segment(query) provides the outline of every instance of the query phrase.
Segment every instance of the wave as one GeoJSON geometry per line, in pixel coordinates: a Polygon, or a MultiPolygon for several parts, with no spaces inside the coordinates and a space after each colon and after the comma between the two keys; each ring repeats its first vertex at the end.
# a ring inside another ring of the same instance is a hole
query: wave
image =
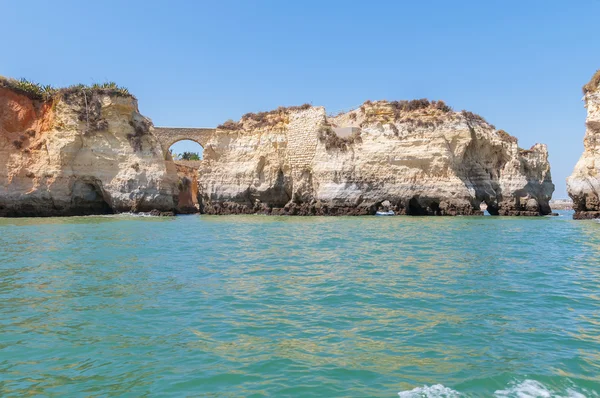
{"type": "MultiPolygon", "coordinates": [[[[535,380],[526,379],[520,382],[512,382],[505,388],[494,392],[492,397],[503,398],[575,398],[600,397],[597,392],[588,390],[584,388],[578,388],[571,386],[561,389],[553,388],[535,380]]],[[[472,395],[460,392],[444,386],[440,383],[435,385],[418,387],[411,390],[399,392],[398,395],[402,398],[447,398],[468,397],[472,395]]]]}
{"type": "Polygon", "coordinates": [[[457,391],[451,389],[440,384],[429,386],[418,387],[412,390],[408,391],[399,392],[398,395],[402,398],[447,398],[462,397],[463,395],[457,391]]]}

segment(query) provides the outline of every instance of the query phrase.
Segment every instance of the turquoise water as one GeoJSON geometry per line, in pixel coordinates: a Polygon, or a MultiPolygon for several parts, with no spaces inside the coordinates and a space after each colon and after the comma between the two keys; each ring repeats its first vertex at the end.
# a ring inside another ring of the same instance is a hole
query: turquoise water
{"type": "Polygon", "coordinates": [[[436,217],[401,217],[321,218],[246,216],[186,216],[166,219],[123,216],[50,219],[0,219],[0,396],[86,396],[343,397],[498,396],[503,397],[600,396],[600,222],[570,220],[569,213],[556,218],[436,217]]]}

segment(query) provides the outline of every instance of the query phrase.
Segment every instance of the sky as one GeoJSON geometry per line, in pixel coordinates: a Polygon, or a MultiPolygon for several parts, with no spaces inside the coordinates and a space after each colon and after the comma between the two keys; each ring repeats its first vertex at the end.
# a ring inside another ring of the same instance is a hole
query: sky
{"type": "MultiPolygon", "coordinates": [[[[489,122],[519,138],[519,146],[527,148],[539,141],[548,144],[553,180],[557,187],[553,198],[567,198],[565,182],[582,152],[586,115],[580,89],[600,66],[598,16],[600,12],[600,0],[414,1],[261,0],[177,1],[76,1],[0,0],[2,49],[0,75],[28,79],[55,86],[112,81],[128,88],[139,100],[140,111],[158,126],[213,127],[228,119],[239,119],[241,114],[306,103],[325,106],[329,113],[355,108],[366,100],[443,99],[456,110],[466,109],[484,116],[489,122]]],[[[180,143],[175,152],[197,149],[180,143]]]]}

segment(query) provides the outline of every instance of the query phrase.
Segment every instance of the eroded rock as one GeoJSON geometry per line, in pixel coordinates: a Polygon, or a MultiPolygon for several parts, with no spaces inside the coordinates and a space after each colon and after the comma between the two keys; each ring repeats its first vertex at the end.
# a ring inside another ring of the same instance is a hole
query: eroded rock
{"type": "Polygon", "coordinates": [[[152,122],[140,114],[135,97],[108,90],[75,87],[57,92],[46,98],[39,98],[13,88],[8,80],[0,78],[0,216],[50,216],[100,214],[119,212],[143,212],[152,210],[171,211],[175,208],[173,197],[176,193],[177,176],[174,167],[169,171],[160,146],[152,133],[152,122]]]}
{"type": "Polygon", "coordinates": [[[585,107],[587,108],[586,129],[584,140],[584,152],[576,165],[572,174],[567,179],[567,190],[569,195],[573,201],[573,208],[575,211],[574,219],[585,219],[600,218],[600,69],[583,88],[585,107]]]}
{"type": "Polygon", "coordinates": [[[400,214],[417,215],[480,215],[480,203],[485,203],[490,214],[518,216],[546,215],[551,212],[549,202],[553,189],[546,145],[537,144],[528,150],[518,148],[517,139],[487,123],[484,119],[469,112],[454,112],[442,102],[416,101],[396,102],[367,102],[358,109],[333,117],[327,117],[323,107],[304,106],[246,115],[238,122],[229,122],[219,127],[208,141],[204,154],[205,158],[199,171],[199,183],[207,214],[255,213],[303,215],[374,214],[380,206],[400,214]]]}

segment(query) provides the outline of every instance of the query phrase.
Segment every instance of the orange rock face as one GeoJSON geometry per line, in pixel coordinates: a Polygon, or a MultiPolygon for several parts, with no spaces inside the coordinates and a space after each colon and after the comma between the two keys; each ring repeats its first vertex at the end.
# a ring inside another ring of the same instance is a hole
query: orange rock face
{"type": "Polygon", "coordinates": [[[139,113],[136,98],[126,95],[116,95],[86,88],[59,93],[53,98],[46,101],[33,99],[13,88],[0,86],[0,216],[54,216],[98,214],[133,211],[171,211],[175,208],[173,197],[177,190],[177,176],[175,170],[167,170],[160,144],[154,135],[151,121],[139,113]]]}
{"type": "Polygon", "coordinates": [[[11,90],[0,87],[0,131],[6,134],[19,133],[26,131],[33,130],[37,133],[50,129],[52,122],[52,114],[51,109],[53,105],[49,102],[41,102],[33,100],[24,95],[16,93],[11,90]]]}

